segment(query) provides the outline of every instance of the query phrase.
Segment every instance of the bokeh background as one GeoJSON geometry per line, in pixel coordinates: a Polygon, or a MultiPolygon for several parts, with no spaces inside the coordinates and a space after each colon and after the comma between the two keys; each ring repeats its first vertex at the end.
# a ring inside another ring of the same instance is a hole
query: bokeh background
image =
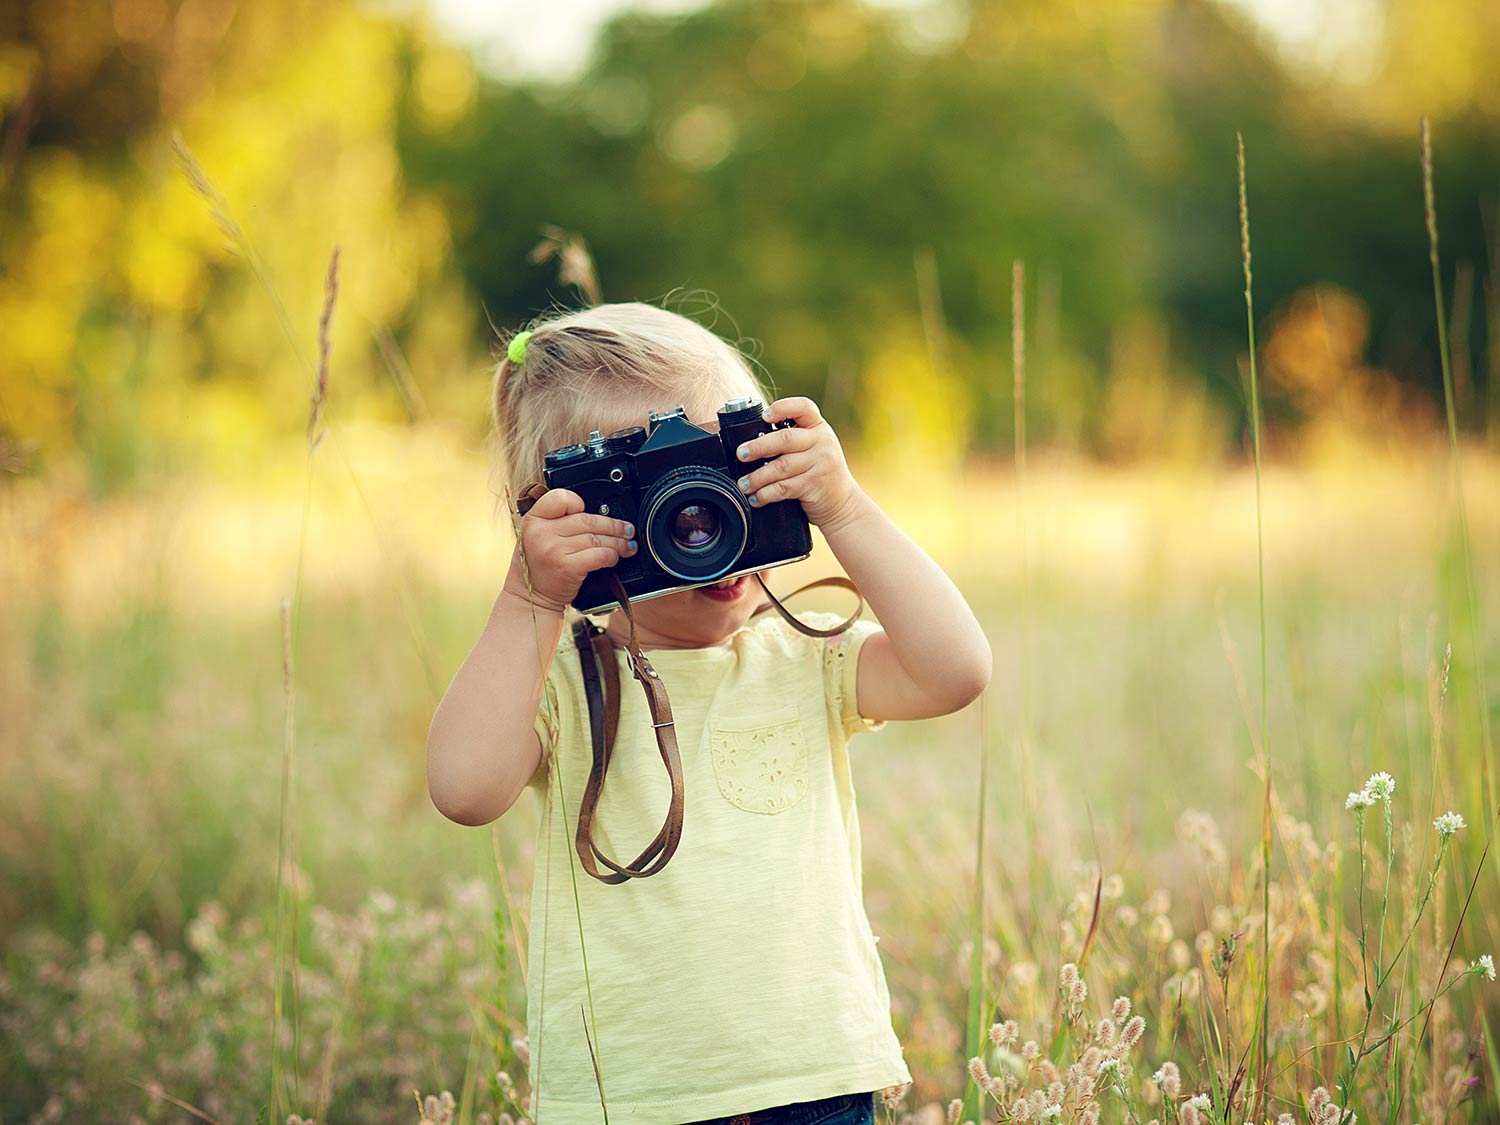
{"type": "MultiPolygon", "coordinates": [[[[486,441],[496,340],[540,313],[600,299],[664,303],[737,343],[778,389],[818,399],[864,485],[954,575],[988,626],[997,670],[982,705],[857,744],[867,896],[916,1086],[890,1120],[962,1097],[976,1011],[1045,1024],[1058,965],[1088,956],[1099,995],[1128,994],[1150,1022],[1144,1075],[1173,1052],[1202,1079],[1235,1066],[1204,1020],[1250,1030],[1262,963],[1246,953],[1221,998],[1212,953],[1231,932],[1258,946],[1264,760],[1271,762],[1276,1108],[1296,1112],[1359,1024],[1356,821],[1343,797],[1377,769],[1398,779],[1391,860],[1372,812],[1368,872],[1413,912],[1436,848],[1429,821],[1448,807],[1465,816],[1380,1016],[1418,1015],[1445,973],[1500,945],[1500,869],[1491,855],[1500,608],[1500,7],[1477,0],[805,1],[305,3],[288,0],[19,0],[0,13],[0,1120],[118,1120],[315,1116],[321,1121],[416,1120],[410,1090],[458,1094],[461,1120],[524,1106],[525,936],[536,809],[528,799],[489,830],[446,823],[426,800],[422,757],[427,721],[498,592],[512,544],[486,441]],[[1263,472],[1255,471],[1235,134],[1247,161],[1263,472]],[[1443,306],[1435,306],[1418,135],[1431,122],[1443,306]]],[[[1486,1031],[1500,1012],[1482,980],[1464,980],[1351,1097],[1362,1114],[1493,1120],[1499,1063],[1486,1031]]],[[[786,584],[836,567],[823,547],[786,584]]]]}

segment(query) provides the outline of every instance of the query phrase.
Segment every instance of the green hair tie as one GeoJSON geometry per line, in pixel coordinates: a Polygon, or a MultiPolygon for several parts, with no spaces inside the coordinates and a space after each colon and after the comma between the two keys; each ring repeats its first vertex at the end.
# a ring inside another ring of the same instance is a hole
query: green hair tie
{"type": "Polygon", "coordinates": [[[528,330],[516,334],[509,343],[507,353],[509,360],[515,364],[520,364],[524,361],[528,342],[533,333],[528,330]]]}

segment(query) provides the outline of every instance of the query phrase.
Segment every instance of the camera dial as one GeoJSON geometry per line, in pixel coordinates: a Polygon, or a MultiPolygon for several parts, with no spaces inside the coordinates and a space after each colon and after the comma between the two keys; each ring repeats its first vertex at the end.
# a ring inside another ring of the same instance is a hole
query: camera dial
{"type": "Polygon", "coordinates": [[[588,457],[589,453],[588,447],[580,443],[576,443],[546,452],[544,460],[546,467],[550,468],[575,463],[588,457]]]}
{"type": "Polygon", "coordinates": [[[635,426],[617,430],[611,433],[605,441],[605,445],[609,452],[613,453],[624,452],[632,452],[640,447],[646,439],[646,433],[643,427],[635,426]]]}

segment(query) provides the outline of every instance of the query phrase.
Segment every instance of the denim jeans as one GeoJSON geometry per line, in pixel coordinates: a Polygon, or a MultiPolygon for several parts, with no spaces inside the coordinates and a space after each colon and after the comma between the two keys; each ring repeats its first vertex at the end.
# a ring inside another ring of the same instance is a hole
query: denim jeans
{"type": "Polygon", "coordinates": [[[694,1123],[692,1125],[873,1125],[875,1118],[875,1092],[864,1092],[840,1095],[808,1102],[802,1102],[694,1123]]]}

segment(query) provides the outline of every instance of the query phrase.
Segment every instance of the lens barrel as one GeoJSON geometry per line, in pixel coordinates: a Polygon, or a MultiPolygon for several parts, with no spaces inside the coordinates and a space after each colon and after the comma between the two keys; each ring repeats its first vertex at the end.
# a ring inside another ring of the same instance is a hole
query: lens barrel
{"type": "Polygon", "coordinates": [[[722,473],[699,465],[678,470],[661,479],[642,499],[640,524],[648,554],[662,570],[686,582],[712,581],[731,571],[743,554],[749,540],[750,514],[744,498],[722,473]]]}

